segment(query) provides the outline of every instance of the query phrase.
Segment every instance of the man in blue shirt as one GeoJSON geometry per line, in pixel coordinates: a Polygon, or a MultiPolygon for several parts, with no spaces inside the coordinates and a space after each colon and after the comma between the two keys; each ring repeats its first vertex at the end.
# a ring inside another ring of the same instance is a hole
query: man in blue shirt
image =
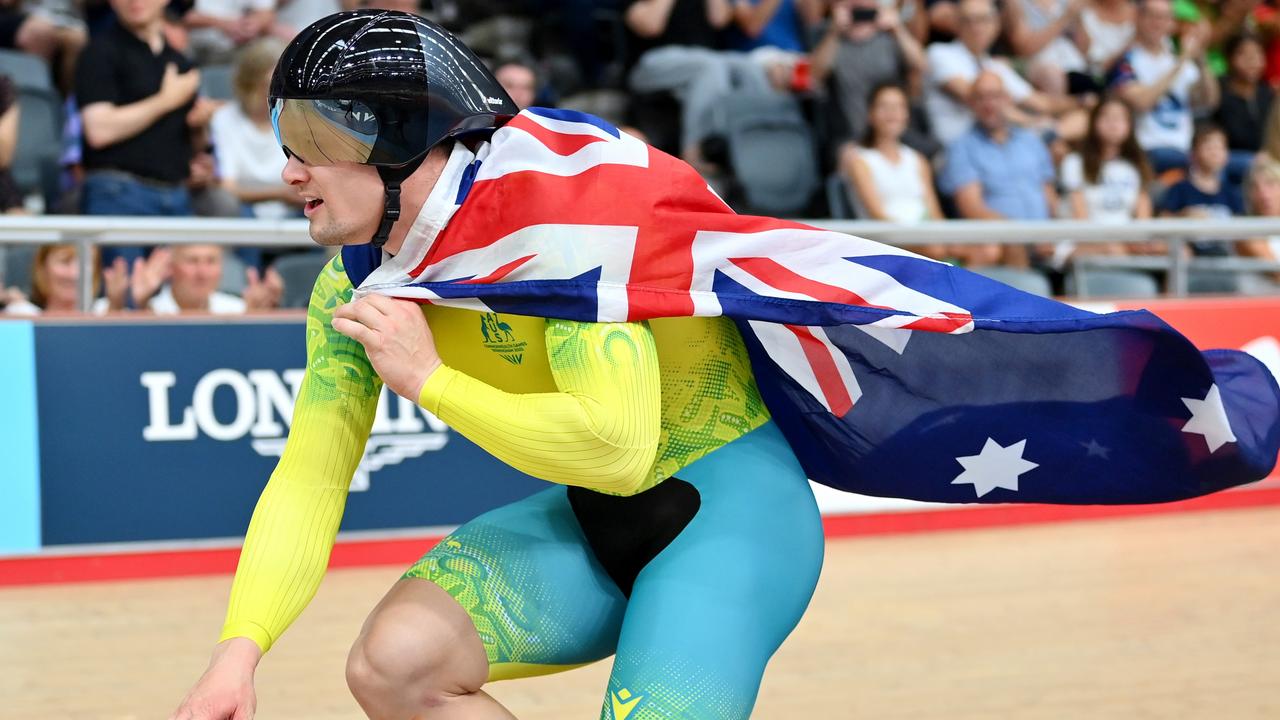
{"type": "MultiPolygon", "coordinates": [[[[946,166],[940,180],[942,190],[952,197],[959,215],[966,219],[997,219],[1042,220],[1051,218],[1058,205],[1053,164],[1047,147],[1035,132],[1009,124],[1006,116],[1010,101],[999,74],[984,70],[971,85],[969,100],[976,124],[949,146],[946,166]]],[[[969,246],[969,252],[977,254],[968,264],[977,265],[998,262],[1021,266],[1028,265],[1024,248],[1009,246],[1001,254],[997,246],[969,246]]]]}

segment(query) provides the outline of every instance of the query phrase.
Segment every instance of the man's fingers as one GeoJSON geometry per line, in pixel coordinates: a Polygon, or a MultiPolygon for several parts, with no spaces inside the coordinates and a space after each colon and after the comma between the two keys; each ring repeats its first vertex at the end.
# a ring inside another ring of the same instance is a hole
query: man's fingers
{"type": "Polygon", "coordinates": [[[376,347],[378,336],[375,331],[354,320],[334,316],[332,327],[340,333],[355,340],[368,348],[372,345],[376,347]]]}
{"type": "Polygon", "coordinates": [[[364,300],[357,300],[347,305],[350,309],[350,314],[345,316],[355,320],[375,330],[380,330],[387,327],[391,322],[389,313],[385,312],[385,308],[364,300]]]}
{"type": "Polygon", "coordinates": [[[394,299],[384,295],[376,294],[369,294],[360,299],[355,303],[363,304],[375,309],[382,314],[390,316],[399,309],[397,306],[400,301],[394,299]]]}

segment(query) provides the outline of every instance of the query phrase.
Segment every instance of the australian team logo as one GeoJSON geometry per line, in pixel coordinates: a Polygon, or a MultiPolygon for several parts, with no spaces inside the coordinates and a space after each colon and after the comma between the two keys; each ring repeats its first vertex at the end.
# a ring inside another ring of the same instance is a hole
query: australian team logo
{"type": "Polygon", "coordinates": [[[504,322],[498,314],[489,312],[481,314],[480,327],[484,346],[494,352],[513,365],[521,365],[527,342],[516,339],[512,328],[508,323],[504,322]]]}

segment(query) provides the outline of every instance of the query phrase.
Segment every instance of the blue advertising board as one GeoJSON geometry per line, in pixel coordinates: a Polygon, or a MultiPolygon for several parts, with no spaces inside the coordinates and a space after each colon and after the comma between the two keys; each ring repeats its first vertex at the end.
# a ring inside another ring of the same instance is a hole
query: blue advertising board
{"type": "MultiPolygon", "coordinates": [[[[40,528],[43,545],[235,537],[243,534],[255,503],[284,446],[305,358],[303,321],[299,320],[37,324],[34,329],[39,424],[40,528]]],[[[528,495],[547,484],[512,470],[452,431],[422,409],[385,391],[366,451],[353,483],[342,524],[344,531],[455,525],[491,508],[528,495]]]]}

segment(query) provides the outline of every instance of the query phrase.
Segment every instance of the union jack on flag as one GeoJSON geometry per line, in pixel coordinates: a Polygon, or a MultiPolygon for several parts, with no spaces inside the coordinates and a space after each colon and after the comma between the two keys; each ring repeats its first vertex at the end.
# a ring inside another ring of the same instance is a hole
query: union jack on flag
{"type": "Polygon", "coordinates": [[[1280,389],[1263,363],[1240,351],[1201,351],[1148,311],[1096,314],[1022,292],[981,276],[880,243],[782,220],[736,214],[686,165],[590,115],[535,107],[521,113],[473,152],[458,146],[398,255],[385,257],[368,245],[343,248],[347,271],[359,291],[472,309],[600,322],[640,321],[656,317],[727,316],[736,321],[751,353],[756,380],[772,414],[812,479],[846,491],[927,501],[964,502],[1139,503],[1185,499],[1259,479],[1270,473],[1280,449],[1280,389]]]}

